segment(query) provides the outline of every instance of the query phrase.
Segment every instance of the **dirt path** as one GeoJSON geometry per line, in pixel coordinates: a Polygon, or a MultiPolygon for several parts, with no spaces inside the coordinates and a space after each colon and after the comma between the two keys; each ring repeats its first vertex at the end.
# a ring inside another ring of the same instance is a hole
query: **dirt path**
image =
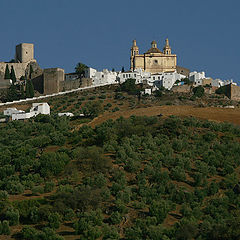
{"type": "Polygon", "coordinates": [[[131,115],[144,116],[144,115],[149,116],[155,116],[161,114],[166,117],[171,115],[184,116],[191,116],[202,119],[206,119],[215,121],[224,122],[224,121],[229,122],[240,125],[240,108],[233,109],[221,108],[211,107],[201,108],[190,106],[152,106],[154,107],[140,108],[136,108],[131,110],[114,112],[115,113],[107,113],[100,116],[95,119],[88,124],[93,127],[109,119],[113,119],[114,120],[122,116],[126,118],[130,117],[131,115]]]}

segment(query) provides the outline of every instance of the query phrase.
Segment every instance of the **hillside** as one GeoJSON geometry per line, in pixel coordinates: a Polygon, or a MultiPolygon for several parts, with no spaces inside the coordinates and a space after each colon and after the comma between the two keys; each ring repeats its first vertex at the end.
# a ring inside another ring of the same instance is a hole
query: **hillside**
{"type": "MultiPolygon", "coordinates": [[[[51,111],[53,114],[61,112],[71,112],[77,115],[82,112],[84,105],[88,102],[99,103],[101,107],[97,118],[92,121],[91,126],[101,123],[109,119],[116,119],[121,116],[128,117],[132,115],[145,116],[156,116],[163,113],[163,117],[174,115],[188,117],[188,116],[221,122],[229,122],[240,125],[240,103],[229,99],[220,95],[206,95],[201,98],[193,98],[192,94],[184,93],[174,93],[167,91],[160,96],[143,96],[139,101],[137,97],[133,95],[130,95],[124,92],[116,92],[117,86],[109,86],[107,87],[102,87],[94,89],[81,91],[60,96],[57,96],[41,100],[43,102],[48,102],[51,107],[51,111]],[[227,106],[233,106],[236,108],[227,108],[227,106]]],[[[8,107],[16,107],[22,110],[28,110],[31,106],[31,102],[26,103],[22,103],[5,106],[0,106],[0,112],[1,112],[8,107]]]]}
{"type": "MultiPolygon", "coordinates": [[[[48,99],[53,116],[39,116],[26,122],[16,121],[0,125],[0,215],[1,221],[0,225],[1,239],[133,239],[240,239],[240,214],[239,210],[240,190],[239,180],[240,172],[240,144],[239,111],[238,104],[219,97],[213,98],[208,96],[192,101],[188,95],[173,95],[167,92],[160,97],[144,97],[139,101],[135,96],[105,88],[48,99]],[[85,112],[85,118],[75,118],[57,117],[55,113],[68,111],[76,113],[85,112]],[[235,105],[234,110],[216,107],[230,105],[235,105]],[[220,121],[231,121],[236,125],[220,121]],[[203,120],[211,119],[216,121],[203,120]]],[[[27,110],[31,103],[16,107],[27,110]]]]}

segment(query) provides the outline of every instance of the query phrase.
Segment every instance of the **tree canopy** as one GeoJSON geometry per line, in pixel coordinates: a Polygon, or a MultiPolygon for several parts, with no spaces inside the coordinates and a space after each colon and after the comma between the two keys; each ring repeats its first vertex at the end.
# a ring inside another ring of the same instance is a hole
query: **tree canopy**
{"type": "Polygon", "coordinates": [[[75,72],[79,74],[80,77],[85,77],[85,71],[88,67],[88,66],[80,62],[76,65],[75,70],[75,72]]]}

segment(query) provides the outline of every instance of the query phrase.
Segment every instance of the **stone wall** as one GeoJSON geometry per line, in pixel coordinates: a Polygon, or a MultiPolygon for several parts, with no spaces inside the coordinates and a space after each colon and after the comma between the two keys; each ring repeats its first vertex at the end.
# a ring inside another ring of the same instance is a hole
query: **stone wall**
{"type": "Polygon", "coordinates": [[[0,78],[0,89],[8,89],[11,84],[9,79],[6,79],[0,78]]]}
{"type": "Polygon", "coordinates": [[[34,90],[38,91],[41,95],[42,93],[43,95],[44,91],[43,85],[44,87],[43,80],[43,74],[42,74],[40,75],[39,75],[31,79],[32,82],[34,87],[34,90]]]}
{"type": "Polygon", "coordinates": [[[234,84],[228,84],[230,85],[226,85],[226,93],[227,97],[228,97],[232,100],[240,101],[240,86],[232,85],[234,84]]]}
{"type": "Polygon", "coordinates": [[[189,93],[191,91],[191,87],[193,86],[190,85],[182,85],[178,86],[173,86],[172,91],[174,92],[185,93],[189,93]]]}
{"type": "Polygon", "coordinates": [[[87,87],[92,85],[92,79],[90,78],[81,78],[83,79],[78,79],[74,80],[64,81],[60,82],[60,91],[67,91],[73,89],[81,88],[83,87],[87,87]]]}
{"type": "Polygon", "coordinates": [[[30,66],[31,64],[34,72],[39,71],[41,71],[41,69],[37,63],[36,62],[18,63],[10,63],[0,62],[0,77],[3,76],[4,78],[6,66],[8,65],[9,69],[9,71],[11,71],[11,67],[13,66],[15,73],[17,79],[20,79],[21,76],[25,76],[27,74],[28,77],[30,70],[30,66]]]}
{"type": "Polygon", "coordinates": [[[29,63],[10,63],[0,62],[0,71],[4,76],[6,67],[7,64],[9,68],[9,71],[11,71],[11,66],[13,66],[15,73],[17,79],[20,79],[21,76],[25,76],[25,72],[29,63]]]}
{"type": "Polygon", "coordinates": [[[43,74],[43,92],[45,95],[48,94],[56,93],[60,92],[60,87],[62,83],[60,82],[63,82],[65,77],[64,70],[60,68],[50,68],[48,69],[44,69],[43,74]]]}

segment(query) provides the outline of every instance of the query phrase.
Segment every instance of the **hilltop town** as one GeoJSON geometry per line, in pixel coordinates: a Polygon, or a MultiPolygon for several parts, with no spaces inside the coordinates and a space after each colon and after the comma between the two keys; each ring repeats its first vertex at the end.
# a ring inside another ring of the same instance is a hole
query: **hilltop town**
{"type": "Polygon", "coordinates": [[[240,91],[238,85],[231,80],[214,79],[210,77],[206,77],[205,72],[190,71],[189,69],[177,65],[177,55],[172,53],[172,49],[167,38],[162,50],[159,49],[156,41],[152,41],[150,49],[141,55],[135,39],[133,42],[130,53],[130,69],[126,71],[123,69],[119,71],[105,69],[101,71],[92,68],[80,63],[76,67],[76,72],[72,73],[65,73],[64,69],[56,67],[45,69],[41,69],[34,57],[34,44],[23,43],[16,46],[15,58],[9,62],[0,62],[0,91],[2,101],[10,101],[43,95],[55,94],[61,92],[87,87],[104,85],[121,84],[128,79],[135,79],[135,84],[144,84],[144,93],[151,94],[158,89],[162,88],[176,92],[191,92],[194,87],[200,86],[204,87],[206,93],[210,94],[214,93],[219,88],[224,87],[224,92],[229,99],[234,100],[240,100],[240,91]]]}

